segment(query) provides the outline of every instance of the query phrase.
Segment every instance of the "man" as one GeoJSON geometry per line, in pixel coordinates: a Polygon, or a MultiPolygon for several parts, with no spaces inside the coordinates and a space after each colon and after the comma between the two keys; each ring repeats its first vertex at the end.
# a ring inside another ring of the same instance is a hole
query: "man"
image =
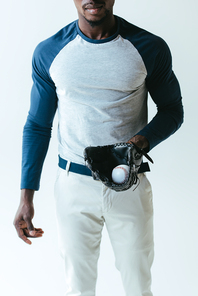
{"type": "Polygon", "coordinates": [[[21,199],[14,223],[19,236],[27,243],[32,244],[28,237],[42,237],[43,229],[33,227],[32,220],[34,212],[33,201],[34,191],[39,189],[39,183],[42,167],[48,148],[54,114],[58,108],[59,122],[58,132],[59,148],[59,169],[55,186],[56,204],[60,249],[65,262],[67,288],[66,295],[75,295],[94,296],[102,228],[105,222],[116,258],[116,265],[121,274],[124,288],[127,296],[152,296],[150,288],[151,280],[150,270],[153,259],[152,198],[151,188],[144,172],[139,173],[140,183],[136,190],[131,189],[121,192],[116,192],[104,186],[102,182],[92,179],[90,170],[84,165],[83,152],[85,147],[112,144],[119,142],[132,142],[147,152],[176,131],[183,122],[183,110],[179,85],[172,70],[171,55],[168,47],[162,39],[129,23],[123,19],[113,15],[114,0],[95,1],[91,0],[74,0],[78,13],[79,19],[64,28],[56,34],[38,45],[33,55],[33,85],[31,95],[31,105],[26,124],[24,128],[21,194],[21,199]],[[157,107],[157,115],[147,124],[147,96],[149,92],[157,107]]]}

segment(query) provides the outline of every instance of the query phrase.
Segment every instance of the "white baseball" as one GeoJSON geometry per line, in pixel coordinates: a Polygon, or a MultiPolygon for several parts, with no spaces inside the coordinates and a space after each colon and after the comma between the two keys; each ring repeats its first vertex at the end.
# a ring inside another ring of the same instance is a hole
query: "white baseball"
{"type": "Polygon", "coordinates": [[[119,165],[115,167],[112,172],[112,178],[113,182],[117,184],[121,184],[125,182],[126,181],[127,181],[129,174],[129,166],[127,165],[119,165]]]}

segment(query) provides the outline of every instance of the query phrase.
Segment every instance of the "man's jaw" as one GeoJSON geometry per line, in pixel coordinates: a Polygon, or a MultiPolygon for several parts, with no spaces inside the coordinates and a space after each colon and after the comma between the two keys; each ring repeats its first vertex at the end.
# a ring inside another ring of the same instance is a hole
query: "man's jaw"
{"type": "Polygon", "coordinates": [[[104,16],[104,17],[98,20],[93,20],[87,19],[84,15],[84,18],[89,24],[92,28],[99,26],[105,21],[107,15],[104,16]]]}
{"type": "Polygon", "coordinates": [[[81,15],[92,28],[99,26],[105,22],[108,17],[112,12],[112,10],[106,8],[106,2],[102,0],[95,1],[93,0],[87,0],[87,1],[83,3],[81,15]]]}

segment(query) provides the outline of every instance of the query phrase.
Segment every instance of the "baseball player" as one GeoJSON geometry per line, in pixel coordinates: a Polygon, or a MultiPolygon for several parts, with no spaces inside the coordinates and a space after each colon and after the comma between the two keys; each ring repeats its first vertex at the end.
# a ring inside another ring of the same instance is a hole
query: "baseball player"
{"type": "MultiPolygon", "coordinates": [[[[60,250],[65,262],[66,296],[94,296],[97,277],[97,263],[99,256],[102,229],[105,223],[115,256],[116,266],[120,272],[126,296],[151,296],[151,267],[153,260],[153,221],[152,190],[145,173],[150,168],[142,163],[138,169],[139,186],[134,190],[133,186],[117,191],[105,185],[100,179],[100,171],[97,178],[92,178],[93,172],[85,165],[84,152],[86,147],[112,145],[116,143],[125,143],[138,149],[144,154],[174,133],[183,122],[183,110],[180,89],[177,79],[172,70],[171,52],[164,40],[140,28],[113,14],[114,0],[74,0],[79,19],[67,25],[53,36],[42,42],[36,48],[33,56],[32,69],[33,86],[31,93],[31,104],[23,134],[23,147],[21,193],[21,200],[14,222],[19,237],[28,244],[32,244],[29,238],[41,237],[44,231],[40,228],[35,228],[32,222],[34,211],[33,199],[34,193],[39,187],[42,168],[49,144],[53,119],[57,109],[58,115],[58,129],[59,163],[55,187],[55,196],[60,250]],[[155,117],[147,123],[147,100],[148,92],[158,108],[155,117]]],[[[128,166],[135,165],[129,161],[128,166]]]]}

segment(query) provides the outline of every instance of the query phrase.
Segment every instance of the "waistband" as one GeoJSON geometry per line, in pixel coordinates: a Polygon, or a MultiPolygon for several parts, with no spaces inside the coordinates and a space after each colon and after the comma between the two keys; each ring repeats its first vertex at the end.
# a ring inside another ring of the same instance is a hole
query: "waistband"
{"type": "MultiPolygon", "coordinates": [[[[83,175],[92,176],[92,173],[90,169],[84,165],[79,164],[71,162],[70,164],[69,171],[75,173],[81,174],[83,175]]],[[[138,173],[142,173],[150,171],[150,168],[148,163],[146,162],[144,163],[142,163],[138,171],[138,173]]],[[[60,157],[60,155],[59,154],[59,159],[58,166],[63,169],[66,170],[66,168],[68,161],[60,157]]]]}

